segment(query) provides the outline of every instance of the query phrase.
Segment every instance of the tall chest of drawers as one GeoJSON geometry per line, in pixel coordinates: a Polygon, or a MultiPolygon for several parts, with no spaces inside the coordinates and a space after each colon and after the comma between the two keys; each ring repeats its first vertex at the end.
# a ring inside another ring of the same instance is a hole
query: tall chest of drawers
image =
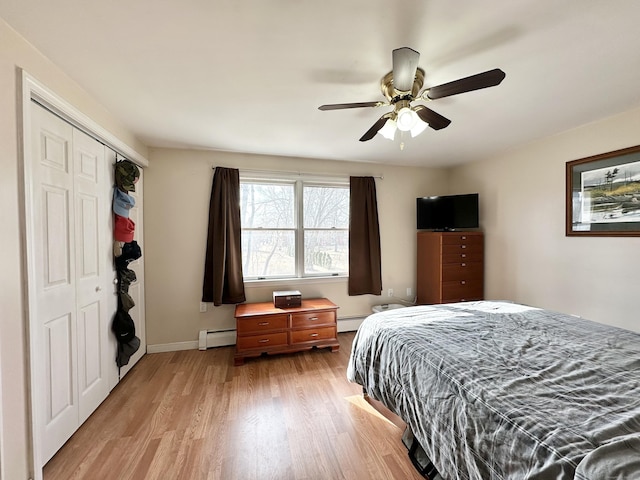
{"type": "Polygon", "coordinates": [[[480,300],[484,299],[484,238],[483,233],[478,231],[466,232],[432,232],[422,231],[417,233],[417,286],[416,291],[418,304],[432,304],[480,300]]]}
{"type": "Polygon", "coordinates": [[[339,350],[339,342],[337,338],[337,306],[326,298],[304,299],[300,307],[284,308],[275,308],[272,302],[240,304],[236,306],[235,312],[237,335],[234,361],[235,365],[242,365],[245,358],[259,356],[264,353],[270,354],[287,353],[311,349],[315,347],[320,348],[329,347],[333,351],[339,350]]]}

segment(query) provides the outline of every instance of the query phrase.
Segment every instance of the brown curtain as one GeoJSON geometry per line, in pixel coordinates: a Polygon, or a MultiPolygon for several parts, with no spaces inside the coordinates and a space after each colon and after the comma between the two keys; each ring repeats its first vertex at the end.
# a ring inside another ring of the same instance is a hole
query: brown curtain
{"type": "Polygon", "coordinates": [[[216,305],[241,303],[246,300],[244,288],[241,253],[240,194],[239,171],[235,169],[216,167],[214,175],[210,202],[208,232],[202,298],[202,302],[212,302],[216,305]]]}
{"type": "Polygon", "coordinates": [[[381,272],[381,259],[380,240],[375,181],[373,177],[350,177],[350,215],[349,238],[349,270],[348,293],[351,296],[366,294],[380,295],[382,291],[381,272]]]}

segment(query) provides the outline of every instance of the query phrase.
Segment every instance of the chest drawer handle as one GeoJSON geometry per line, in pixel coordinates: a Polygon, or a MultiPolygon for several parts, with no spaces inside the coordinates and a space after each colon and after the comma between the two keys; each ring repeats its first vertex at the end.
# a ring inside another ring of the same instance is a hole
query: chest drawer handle
{"type": "Polygon", "coordinates": [[[461,265],[462,267],[466,267],[466,263],[462,263],[461,265]]]}
{"type": "Polygon", "coordinates": [[[468,238],[465,236],[460,237],[463,239],[461,240],[465,240],[468,238]]]}
{"type": "Polygon", "coordinates": [[[267,339],[262,339],[257,343],[267,343],[271,340],[267,339]]]}
{"type": "Polygon", "coordinates": [[[308,320],[313,321],[318,320],[318,317],[316,316],[312,317],[309,317],[308,320]]]}
{"type": "Polygon", "coordinates": [[[461,258],[466,258],[466,254],[461,254],[461,258]]]}
{"type": "Polygon", "coordinates": [[[464,285],[466,284],[466,281],[461,281],[461,284],[464,285]]]}
{"type": "Polygon", "coordinates": [[[266,326],[270,324],[270,322],[262,322],[258,323],[258,326],[266,326]]]}
{"type": "Polygon", "coordinates": [[[320,334],[316,333],[312,333],[311,335],[310,333],[310,337],[316,337],[320,334]]]}
{"type": "Polygon", "coordinates": [[[466,245],[461,245],[461,247],[462,249],[466,249],[466,245]]]}

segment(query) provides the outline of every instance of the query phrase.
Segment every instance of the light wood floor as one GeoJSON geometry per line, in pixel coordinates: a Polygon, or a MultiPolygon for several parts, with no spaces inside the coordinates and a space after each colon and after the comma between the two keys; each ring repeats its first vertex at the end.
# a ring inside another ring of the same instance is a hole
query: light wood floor
{"type": "Polygon", "coordinates": [[[413,468],[401,441],[402,425],[397,418],[383,416],[363,398],[360,387],[346,381],[346,367],[354,333],[341,333],[339,337],[341,346],[339,351],[317,350],[295,354],[249,359],[243,366],[233,367],[233,347],[151,354],[145,356],[114,390],[109,397],[44,468],[44,480],[95,479],[132,479],[247,480],[402,479],[417,480],[421,478],[413,468]]]}

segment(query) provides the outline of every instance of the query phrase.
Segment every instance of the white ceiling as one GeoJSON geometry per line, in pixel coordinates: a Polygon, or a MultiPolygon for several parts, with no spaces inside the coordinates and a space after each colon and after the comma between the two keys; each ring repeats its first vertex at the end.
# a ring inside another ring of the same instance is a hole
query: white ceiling
{"type": "Polygon", "coordinates": [[[199,148],[300,157],[430,166],[452,165],[492,156],[518,145],[640,106],[640,3],[636,0],[365,0],[108,0],[0,0],[0,16],[105,106],[149,146],[199,148]],[[453,121],[450,126],[438,132],[428,128],[420,137],[406,139],[403,147],[378,135],[369,142],[357,141],[389,107],[326,111],[316,109],[321,104],[385,100],[380,91],[380,78],[391,69],[391,50],[406,45],[422,53],[419,64],[426,72],[425,88],[499,67],[507,74],[500,86],[429,102],[429,107],[453,121]]]}

